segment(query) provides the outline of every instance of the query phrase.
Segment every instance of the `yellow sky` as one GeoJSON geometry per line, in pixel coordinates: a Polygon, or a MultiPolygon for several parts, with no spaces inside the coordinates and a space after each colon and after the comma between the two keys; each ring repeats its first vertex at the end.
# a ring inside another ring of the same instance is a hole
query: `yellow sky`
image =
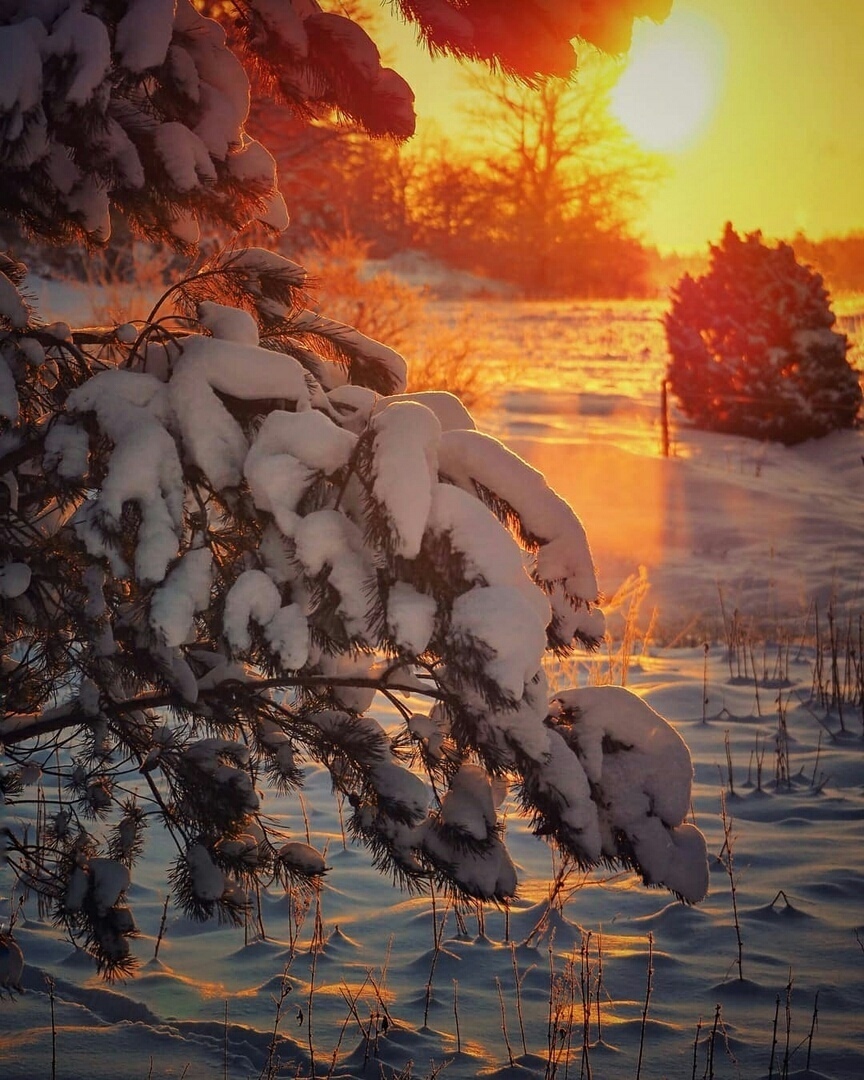
{"type": "MultiPolygon", "coordinates": [[[[685,149],[666,155],[668,175],[651,193],[638,229],[646,240],[664,248],[703,249],[707,241],[719,239],[724,223],[730,219],[739,231],[761,230],[769,237],[791,237],[799,228],[815,239],[864,228],[864,0],[675,0],[674,10],[698,18],[715,37],[723,75],[713,114],[700,137],[685,149]]],[[[420,118],[437,118],[446,129],[452,127],[461,97],[449,64],[428,59],[413,43],[411,31],[388,29],[381,42],[396,49],[394,64],[414,86],[420,118]]]]}

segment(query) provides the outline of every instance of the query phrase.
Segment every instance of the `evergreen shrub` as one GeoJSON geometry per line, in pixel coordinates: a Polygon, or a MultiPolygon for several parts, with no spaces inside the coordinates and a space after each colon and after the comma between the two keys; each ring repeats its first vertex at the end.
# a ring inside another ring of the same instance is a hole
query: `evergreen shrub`
{"type": "Polygon", "coordinates": [[[784,242],[769,248],[758,231],[741,238],[729,223],[719,246],[711,245],[709,271],[695,278],[686,273],[673,291],[671,308],[664,319],[670,358],[666,376],[683,412],[701,429],[738,434],[791,445],[855,425],[862,399],[858,373],[847,361],[848,339],[833,329],[835,317],[821,276],[797,261],[793,249],[784,242]]]}

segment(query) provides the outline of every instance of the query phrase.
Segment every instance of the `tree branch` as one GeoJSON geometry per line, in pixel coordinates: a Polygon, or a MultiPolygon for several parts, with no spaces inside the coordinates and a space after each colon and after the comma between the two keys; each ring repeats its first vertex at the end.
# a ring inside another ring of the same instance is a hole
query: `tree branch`
{"type": "MultiPolygon", "coordinates": [[[[215,687],[201,692],[199,700],[205,703],[219,703],[238,690],[250,696],[272,689],[347,687],[373,689],[388,695],[394,692],[416,693],[438,700],[445,700],[447,695],[436,686],[423,687],[411,682],[390,682],[385,679],[324,675],[298,675],[289,677],[276,677],[245,682],[234,679],[226,680],[215,687]]],[[[68,711],[37,715],[10,715],[0,721],[0,743],[9,746],[74,727],[83,726],[98,719],[73,706],[68,711]]],[[[103,707],[106,714],[116,717],[124,714],[143,710],[175,707],[188,709],[191,705],[175,692],[145,695],[125,701],[109,703],[103,707]]]]}

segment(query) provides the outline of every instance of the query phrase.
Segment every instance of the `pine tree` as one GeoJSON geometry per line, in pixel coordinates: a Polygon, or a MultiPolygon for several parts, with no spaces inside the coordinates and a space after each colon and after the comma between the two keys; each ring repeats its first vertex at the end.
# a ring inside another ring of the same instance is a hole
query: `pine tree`
{"type": "Polygon", "coordinates": [[[701,428],[794,444],[854,425],[863,400],[858,374],[847,361],[848,340],[832,328],[836,322],[822,277],[798,261],[789,244],[765,245],[758,231],[741,238],[729,224],[719,245],[711,245],[709,271],[695,279],[686,274],[674,289],[665,324],[670,356],[667,378],[685,413],[701,428]]]}
{"type": "MultiPolygon", "coordinates": [[[[506,902],[518,885],[501,827],[499,801],[507,783],[534,830],[585,866],[617,862],[694,903],[708,887],[704,838],[689,822],[691,762],[681,737],[640,699],[614,686],[548,694],[543,656],[595,645],[604,630],[592,557],[580,520],[535,470],[477,427],[460,402],[448,393],[405,394],[405,361],[391,349],[309,309],[303,267],[261,248],[233,248],[203,263],[171,288],[145,320],[84,332],[41,321],[23,295],[24,266],[9,256],[0,265],[0,788],[9,811],[0,830],[7,868],[95,958],[108,978],[134,970],[129,884],[151,826],[169,830],[178,853],[168,872],[175,903],[192,917],[241,921],[253,890],[268,882],[301,889],[326,873],[322,855],[273,825],[267,800],[300,791],[307,762],[322,764],[351,810],[349,826],[380,867],[408,886],[506,902]],[[374,715],[376,695],[390,702],[402,724],[388,731],[374,715]]],[[[10,215],[48,237],[95,236],[108,208],[123,212],[145,233],[187,244],[187,223],[265,211],[272,193],[264,155],[242,141],[242,67],[217,28],[187,6],[137,1],[63,9],[48,26],[44,14],[5,22],[23,61],[0,77],[18,82],[19,114],[9,108],[3,146],[4,191],[27,155],[38,181],[6,205],[10,215]],[[217,146],[204,139],[229,113],[235,126],[217,146]],[[65,187],[54,164],[62,157],[75,180],[65,187]],[[136,154],[143,167],[141,184],[130,184],[136,154]]],[[[349,22],[302,5],[262,3],[237,8],[249,48],[263,64],[278,49],[289,59],[272,75],[300,107],[327,98],[371,129],[405,133],[409,98],[397,76],[380,71],[372,43],[349,22]]],[[[495,29],[487,4],[402,4],[439,47],[473,55],[484,37],[455,37],[461,19],[495,29]]],[[[544,69],[548,26],[570,35],[573,24],[543,21],[539,47],[516,60],[495,31],[483,55],[529,77],[544,69]]],[[[523,17],[548,5],[525,3],[523,17]]]]}

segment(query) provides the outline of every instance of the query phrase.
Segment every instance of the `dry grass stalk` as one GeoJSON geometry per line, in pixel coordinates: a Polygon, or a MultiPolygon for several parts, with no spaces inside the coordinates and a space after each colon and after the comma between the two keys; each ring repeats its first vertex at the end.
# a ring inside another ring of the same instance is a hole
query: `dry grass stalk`
{"type": "Polygon", "coordinates": [[[44,977],[49,996],[51,1024],[51,1080],[56,1080],[57,1054],[57,1038],[55,1008],[56,990],[56,983],[53,977],[46,975],[44,977]]]}
{"type": "Polygon", "coordinates": [[[428,1026],[428,1016],[432,998],[434,974],[440,952],[447,912],[446,908],[441,920],[440,928],[438,922],[435,890],[433,885],[430,890],[433,934],[433,950],[429,973],[425,989],[424,1019],[423,1024],[424,1028],[428,1026]]]}
{"type": "Polygon", "coordinates": [[[591,1080],[592,1074],[590,1058],[590,1038],[591,1014],[594,996],[594,970],[589,957],[589,949],[591,937],[591,931],[582,933],[580,949],[580,975],[579,984],[582,1008],[582,1053],[580,1075],[580,1080],[591,1080]]]}
{"type": "Polygon", "coordinates": [[[501,1028],[505,1045],[507,1052],[509,1065],[512,1067],[516,1064],[511,1044],[509,1038],[506,1019],[506,1011],[500,979],[495,975],[495,982],[497,994],[499,1002],[501,1021],[501,1028]]]}
{"type": "Polygon", "coordinates": [[[578,654],[566,660],[552,659],[544,661],[551,690],[580,685],[627,685],[631,666],[638,656],[645,655],[653,637],[657,614],[656,608],[652,610],[645,625],[641,626],[644,604],[651,588],[645,567],[640,567],[639,571],[629,576],[603,604],[607,627],[601,651],[596,654],[578,654]]]}
{"type": "Polygon", "coordinates": [[[170,900],[170,894],[166,894],[158,932],[154,949],[153,960],[157,959],[166,928],[168,908],[170,900]]]}
{"type": "Polygon", "coordinates": [[[811,699],[816,701],[825,712],[837,714],[841,732],[847,732],[846,720],[850,711],[860,714],[862,729],[864,733],[864,613],[849,610],[843,619],[833,600],[829,604],[826,616],[827,626],[823,626],[819,613],[818,605],[814,605],[815,637],[815,652],[811,699]]]}
{"type": "Polygon", "coordinates": [[[734,788],[734,780],[730,739],[730,733],[727,728],[724,734],[724,744],[727,769],[727,782],[730,795],[734,797],[735,793],[734,788]]]}
{"type": "Polygon", "coordinates": [[[764,759],[766,750],[764,738],[757,732],[755,739],[755,746],[753,751],[751,751],[750,760],[748,764],[748,772],[747,783],[749,787],[752,783],[752,769],[755,762],[756,768],[756,790],[762,792],[762,782],[764,763],[764,759]]]}
{"type": "Polygon", "coordinates": [[[787,1080],[789,1072],[791,1048],[792,1006],[792,999],[793,979],[790,967],[789,978],[786,988],[784,1009],[785,1023],[785,1036],[784,1055],[781,1070],[781,1076],[783,1080],[787,1080]]]}
{"type": "Polygon", "coordinates": [[[603,954],[602,929],[598,931],[597,944],[597,976],[595,986],[596,1014],[597,1038],[597,1043],[602,1045],[603,1041],[601,1018],[601,995],[603,988],[603,954]]]}
{"type": "Polygon", "coordinates": [[[342,1022],[338,1038],[330,1056],[330,1066],[327,1076],[331,1077],[335,1070],[340,1049],[350,1021],[354,1020],[364,1037],[366,1033],[357,1005],[360,1000],[367,985],[366,980],[356,989],[352,992],[349,986],[343,981],[339,992],[348,1007],[348,1011],[342,1022]]]}
{"type": "Polygon", "coordinates": [[[461,1036],[458,1005],[458,980],[453,978],[453,1006],[455,1025],[455,1031],[457,1055],[461,1054],[461,1036]]]}
{"type": "Polygon", "coordinates": [[[807,1038],[806,1072],[810,1073],[811,1063],[812,1046],[815,1031],[818,1026],[818,1009],[819,991],[817,990],[815,996],[810,1029],[807,1038]]]}
{"type": "Polygon", "coordinates": [[[691,1076],[691,1080],[697,1080],[697,1069],[699,1045],[699,1041],[703,1023],[701,1015],[697,1022],[693,1046],[692,1069],[691,1076]]]}
{"type": "Polygon", "coordinates": [[[547,1023],[547,1056],[545,1074],[546,1080],[555,1080],[562,1065],[568,1065],[571,1057],[572,1032],[576,1011],[576,964],[573,954],[565,962],[564,968],[560,973],[555,971],[554,960],[553,939],[550,937],[549,958],[550,984],[547,1023]]]}
{"type": "Polygon", "coordinates": [[[703,645],[703,668],[702,691],[702,721],[703,725],[707,723],[707,709],[709,701],[708,686],[708,665],[709,651],[710,647],[707,641],[703,645]]]}
{"type": "Polygon", "coordinates": [[[514,976],[514,982],[516,1001],[517,1016],[519,1024],[521,1042],[523,1054],[527,1054],[527,1049],[522,1002],[522,983],[525,975],[520,976],[518,968],[515,943],[511,943],[510,949],[511,953],[511,960],[514,976]]]}
{"type": "Polygon", "coordinates": [[[778,790],[782,787],[787,790],[791,789],[791,778],[789,756],[789,741],[787,719],[788,703],[782,698],[782,692],[778,691],[777,703],[778,713],[778,726],[775,738],[775,786],[778,790]]]}
{"type": "Polygon", "coordinates": [[[285,965],[281,976],[278,996],[273,996],[274,1008],[274,1020],[266,1059],[264,1067],[259,1075],[259,1080],[273,1080],[279,1073],[281,1064],[277,1052],[280,1025],[284,1014],[286,1001],[292,989],[288,976],[289,970],[294,957],[292,953],[285,965]]]}
{"type": "Polygon", "coordinates": [[[736,933],[738,978],[743,982],[743,946],[737,901],[737,885],[734,870],[734,837],[732,833],[732,819],[727,810],[725,791],[721,791],[721,818],[724,836],[724,842],[721,859],[730,882],[734,924],[736,933]]]}
{"type": "Polygon", "coordinates": [[[780,997],[778,994],[775,1001],[775,1012],[773,1021],[771,1054],[769,1063],[768,1080],[773,1080],[775,1059],[778,1042],[778,1030],[780,1002],[780,997]]]}
{"type": "Polygon", "coordinates": [[[645,1038],[651,995],[652,995],[654,970],[653,963],[653,933],[649,932],[648,939],[647,974],[645,1001],[643,1008],[640,1032],[640,1038],[636,1074],[636,1080],[640,1080],[645,1046],[645,1038]]]}

